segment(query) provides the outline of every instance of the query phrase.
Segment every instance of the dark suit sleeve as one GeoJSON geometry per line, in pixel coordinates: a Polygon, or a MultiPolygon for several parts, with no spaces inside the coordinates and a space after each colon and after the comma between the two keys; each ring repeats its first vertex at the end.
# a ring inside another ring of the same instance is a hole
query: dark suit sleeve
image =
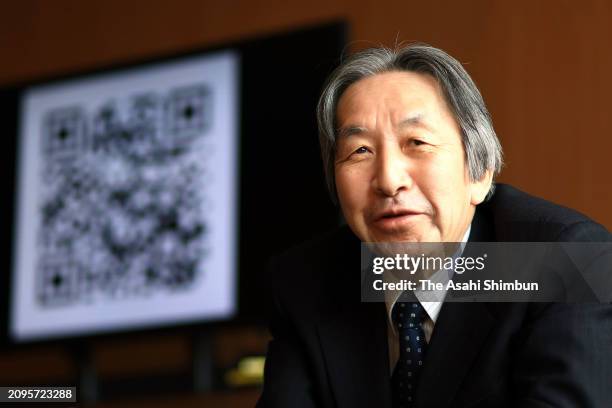
{"type": "Polygon", "coordinates": [[[283,306],[281,288],[275,285],[276,264],[271,263],[268,273],[268,280],[273,283],[269,294],[274,301],[271,307],[271,318],[270,331],[273,339],[269,342],[265,366],[263,391],[257,404],[256,408],[312,408],[316,407],[312,391],[312,381],[307,364],[307,359],[305,353],[301,347],[299,338],[293,327],[283,306]]]}
{"type": "MultiPolygon", "coordinates": [[[[550,407],[567,408],[606,407],[612,405],[612,306],[608,304],[571,304],[558,303],[554,304],[535,304],[531,305],[527,323],[517,357],[513,364],[516,394],[515,407],[528,408],[550,407]]],[[[559,238],[561,242],[580,241],[610,241],[610,234],[600,225],[590,222],[585,222],[573,225],[564,230],[559,238]]]]}
{"type": "Polygon", "coordinates": [[[534,313],[533,321],[526,329],[526,334],[519,352],[513,364],[516,395],[517,399],[514,406],[523,408],[536,407],[576,407],[601,407],[608,406],[612,400],[612,306],[605,304],[560,304],[536,305],[540,310],[534,313]]]}
{"type": "Polygon", "coordinates": [[[600,224],[590,221],[582,221],[570,225],[563,230],[558,237],[558,242],[612,242],[612,235],[600,224]]]}

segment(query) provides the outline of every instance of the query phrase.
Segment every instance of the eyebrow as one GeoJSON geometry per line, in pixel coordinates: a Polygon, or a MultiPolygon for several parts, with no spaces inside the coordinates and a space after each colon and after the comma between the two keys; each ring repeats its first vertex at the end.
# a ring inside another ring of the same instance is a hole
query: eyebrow
{"type": "MultiPolygon", "coordinates": [[[[427,130],[431,131],[431,127],[424,121],[424,114],[420,113],[416,113],[399,122],[397,126],[398,129],[409,127],[421,127],[427,130]]],[[[354,135],[369,131],[366,127],[355,125],[350,125],[348,126],[344,126],[338,129],[337,133],[339,138],[343,138],[354,135]]]]}
{"type": "Polygon", "coordinates": [[[337,132],[338,136],[338,138],[344,138],[353,135],[365,132],[367,131],[367,128],[361,126],[351,125],[349,126],[339,128],[337,132]]]}
{"type": "Polygon", "coordinates": [[[431,132],[431,128],[424,119],[425,115],[421,112],[414,114],[403,120],[399,123],[397,127],[401,129],[407,127],[420,127],[425,129],[431,132]]]}

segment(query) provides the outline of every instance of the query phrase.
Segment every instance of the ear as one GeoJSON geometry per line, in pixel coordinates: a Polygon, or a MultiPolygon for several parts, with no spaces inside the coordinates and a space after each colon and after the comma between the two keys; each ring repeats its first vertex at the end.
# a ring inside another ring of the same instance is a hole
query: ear
{"type": "Polygon", "coordinates": [[[492,183],[492,178],[493,174],[491,170],[487,170],[481,179],[470,183],[471,197],[470,203],[475,206],[483,202],[489,191],[492,183]]]}

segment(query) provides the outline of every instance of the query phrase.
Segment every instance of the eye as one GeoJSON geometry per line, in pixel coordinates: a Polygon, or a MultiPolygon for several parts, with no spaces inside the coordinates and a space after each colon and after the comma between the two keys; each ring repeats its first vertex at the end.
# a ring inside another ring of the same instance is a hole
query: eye
{"type": "Polygon", "coordinates": [[[415,146],[419,146],[424,145],[427,143],[423,141],[418,139],[411,139],[411,143],[415,146]]]}
{"type": "Polygon", "coordinates": [[[354,151],[354,153],[359,154],[363,154],[368,153],[369,149],[364,146],[362,146],[358,148],[354,151]]]}

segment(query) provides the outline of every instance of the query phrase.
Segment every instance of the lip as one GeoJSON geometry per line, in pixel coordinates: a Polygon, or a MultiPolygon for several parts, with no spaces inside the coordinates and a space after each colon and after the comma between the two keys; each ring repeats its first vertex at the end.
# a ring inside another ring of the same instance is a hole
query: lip
{"type": "Polygon", "coordinates": [[[382,212],[375,217],[373,224],[377,227],[384,230],[395,230],[413,222],[417,218],[424,214],[421,212],[403,209],[397,209],[382,212]]]}

